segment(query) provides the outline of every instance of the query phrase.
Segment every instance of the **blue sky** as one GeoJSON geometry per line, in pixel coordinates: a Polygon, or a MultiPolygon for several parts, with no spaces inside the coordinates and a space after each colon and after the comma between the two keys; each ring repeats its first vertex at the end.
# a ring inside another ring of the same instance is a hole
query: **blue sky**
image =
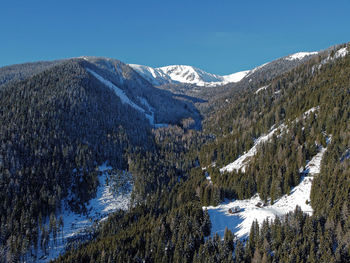
{"type": "Polygon", "coordinates": [[[280,1],[268,0],[264,1],[204,0],[198,1],[194,0],[158,1],[153,0],[135,1],[130,0],[118,1],[81,1],[75,0],[18,1],[14,0],[1,3],[0,16],[0,66],[31,61],[48,60],[86,55],[113,57],[128,63],[142,64],[156,67],[174,64],[192,65],[217,74],[226,74],[249,69],[279,57],[300,51],[313,51],[323,49],[333,45],[350,41],[350,0],[318,1],[280,1]]]}

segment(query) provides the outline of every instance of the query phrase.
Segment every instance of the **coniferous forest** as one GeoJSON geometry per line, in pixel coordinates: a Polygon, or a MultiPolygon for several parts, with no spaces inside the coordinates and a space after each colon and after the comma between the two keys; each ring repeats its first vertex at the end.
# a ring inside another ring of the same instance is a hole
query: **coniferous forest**
{"type": "Polygon", "coordinates": [[[251,80],[205,90],[196,96],[192,89],[184,93],[166,86],[155,87],[122,62],[94,58],[86,60],[80,58],[0,68],[0,262],[37,261],[36,251],[49,249],[49,240],[63,233],[62,213],[66,203],[75,213],[86,213],[87,202],[95,196],[100,174],[98,166],[107,161],[113,168],[130,172],[133,184],[132,196],[128,210],[118,210],[96,226],[91,237],[67,245],[62,254],[51,262],[350,262],[350,55],[336,56],[340,48],[350,48],[348,43],[328,49],[299,63],[284,64],[280,61],[252,75],[251,80]],[[321,172],[313,179],[310,201],[313,211],[312,215],[304,213],[298,206],[285,216],[252,223],[248,237],[240,238],[227,228],[223,236],[212,232],[212,220],[204,206],[215,206],[229,199],[248,199],[258,193],[265,204],[272,204],[282,196],[290,194],[303,178],[299,169],[315,156],[321,147],[327,148],[321,163],[321,172]],[[251,157],[244,170],[220,171],[222,167],[234,161],[254,146],[255,140],[275,128],[276,133],[257,147],[256,155],[251,157]],[[134,103],[126,103],[121,96],[94,76],[91,71],[96,72],[122,90],[134,103]],[[158,127],[156,123],[168,123],[158,127]],[[267,88],[257,92],[263,86],[267,88]],[[206,178],[209,173],[211,181],[206,178]]]}

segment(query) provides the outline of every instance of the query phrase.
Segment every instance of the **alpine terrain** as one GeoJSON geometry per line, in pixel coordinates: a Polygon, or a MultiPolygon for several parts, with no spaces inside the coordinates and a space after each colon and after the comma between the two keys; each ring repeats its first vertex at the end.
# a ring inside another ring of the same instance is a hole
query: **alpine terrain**
{"type": "Polygon", "coordinates": [[[221,76],[187,65],[174,65],[155,68],[143,65],[127,64],[116,59],[89,56],[0,67],[0,262],[285,262],[350,262],[350,44],[341,44],[316,52],[300,52],[271,61],[255,68],[221,76]]]}

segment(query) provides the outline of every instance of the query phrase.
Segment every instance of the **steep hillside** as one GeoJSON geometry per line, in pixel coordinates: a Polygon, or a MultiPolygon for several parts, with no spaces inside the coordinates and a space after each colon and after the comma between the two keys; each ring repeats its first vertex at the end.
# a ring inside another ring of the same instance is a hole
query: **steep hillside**
{"type": "MultiPolygon", "coordinates": [[[[73,58],[52,64],[30,64],[28,70],[22,70],[26,65],[14,66],[7,77],[7,69],[2,71],[4,81],[0,88],[0,215],[0,262],[35,261],[45,262],[56,257],[56,262],[318,262],[348,262],[350,258],[349,225],[350,198],[349,193],[349,124],[350,65],[349,44],[343,44],[316,54],[301,52],[276,60],[250,71],[240,81],[222,86],[201,86],[185,83],[172,83],[154,87],[151,78],[147,80],[129,66],[115,59],[88,57],[73,58]],[[184,93],[175,95],[169,87],[184,93]],[[202,117],[194,106],[201,108],[202,117]]],[[[175,67],[163,69],[170,78],[180,74],[186,81],[197,81],[199,77],[211,81],[213,76],[196,74],[188,68],[175,67]]],[[[166,76],[154,72],[155,79],[166,76]]]]}
{"type": "MultiPolygon", "coordinates": [[[[53,66],[49,62],[45,71],[40,62],[37,66],[30,65],[29,70],[24,70],[29,77],[22,80],[9,81],[0,87],[0,120],[1,124],[0,131],[0,173],[1,177],[0,192],[0,223],[1,229],[0,250],[1,260],[10,261],[23,260],[29,256],[25,252],[29,250],[34,255],[36,250],[46,250],[49,239],[60,227],[60,210],[68,206],[72,212],[86,212],[86,202],[95,196],[100,174],[97,167],[106,162],[116,170],[129,170],[134,165],[132,155],[155,151],[155,145],[151,130],[160,122],[168,124],[179,123],[183,119],[199,118],[198,114],[188,103],[176,98],[170,93],[156,89],[126,65],[119,62],[112,62],[120,66],[118,74],[111,73],[100,65],[104,61],[98,59],[91,62],[81,59],[70,59],[53,66]]],[[[135,188],[151,193],[155,178],[139,178],[135,174],[135,188]]],[[[26,68],[23,64],[19,69],[26,68]]],[[[158,183],[162,183],[159,176],[158,183]]]]}

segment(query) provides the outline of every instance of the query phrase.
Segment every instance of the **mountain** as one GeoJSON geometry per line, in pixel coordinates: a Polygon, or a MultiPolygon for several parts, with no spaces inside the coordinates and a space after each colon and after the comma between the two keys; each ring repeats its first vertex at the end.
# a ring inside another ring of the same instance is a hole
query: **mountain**
{"type": "MultiPolygon", "coordinates": [[[[42,255],[46,259],[47,248],[56,242],[58,227],[68,226],[73,214],[82,213],[88,216],[86,220],[99,219],[90,209],[88,202],[101,192],[97,187],[105,182],[100,180],[103,164],[108,163],[109,169],[108,179],[111,185],[111,176],[117,176],[115,189],[125,188],[124,184],[129,184],[130,176],[120,171],[132,171],[136,159],[135,155],[145,155],[148,151],[153,152],[156,146],[153,139],[152,129],[169,125],[182,125],[183,118],[193,120],[190,125],[195,126],[195,121],[200,121],[199,113],[192,104],[169,92],[155,88],[127,65],[117,60],[91,57],[69,59],[53,63],[47,62],[33,63],[1,68],[0,73],[4,80],[0,88],[0,120],[1,124],[0,131],[0,198],[1,202],[0,211],[1,217],[0,262],[24,260],[33,252],[35,262],[42,255]],[[72,215],[64,218],[65,213],[72,215]]],[[[150,193],[155,184],[168,179],[161,176],[141,180],[134,174],[135,183],[131,183],[136,190],[140,185],[150,193]]],[[[72,237],[68,235],[62,242],[72,237]]]]}
{"type": "MultiPolygon", "coordinates": [[[[198,86],[205,86],[210,87],[224,85],[230,83],[235,83],[239,82],[243,79],[248,77],[252,74],[270,63],[265,63],[265,64],[251,70],[242,71],[227,75],[222,76],[205,72],[204,70],[190,66],[184,65],[175,65],[153,68],[152,67],[134,64],[129,64],[129,66],[154,85],[159,86],[166,84],[180,84],[178,83],[190,84],[198,86]]],[[[318,52],[299,52],[280,59],[278,60],[286,63],[294,61],[303,62],[307,59],[318,54],[318,52]]]]}
{"type": "Polygon", "coordinates": [[[244,71],[222,76],[209,73],[197,68],[191,66],[181,65],[175,65],[156,68],[145,66],[133,64],[128,64],[142,76],[153,84],[157,86],[168,84],[174,84],[179,83],[190,84],[200,86],[212,86],[223,85],[232,82],[238,82],[247,75],[250,71],[244,71]]]}
{"type": "Polygon", "coordinates": [[[48,62],[29,63],[0,68],[0,226],[0,262],[118,262],[344,262],[350,258],[349,225],[350,198],[348,193],[350,171],[348,122],[350,114],[349,102],[350,68],[349,43],[315,53],[301,52],[267,63],[231,79],[236,82],[217,85],[213,83],[223,83],[223,78],[188,66],[172,66],[155,69],[143,66],[130,66],[116,59],[96,57],[81,57],[48,62]],[[212,83],[200,86],[195,83],[212,83]]]}
{"type": "Polygon", "coordinates": [[[214,87],[200,87],[209,92],[223,92],[218,96],[208,96],[209,109],[203,115],[203,130],[192,133],[176,128],[166,135],[164,130],[157,130],[155,135],[157,145],[165,154],[155,162],[145,162],[139,168],[153,171],[157,165],[177,183],[163,184],[160,190],[139,205],[132,208],[125,213],[115,213],[97,230],[97,237],[60,257],[55,262],[89,261],[180,262],[349,262],[349,223],[350,200],[349,195],[349,135],[348,128],[349,112],[350,66],[349,43],[309,56],[302,54],[279,59],[261,67],[237,83],[214,87]],[[192,142],[192,147],[184,149],[179,146],[188,146],[192,142]],[[174,172],[173,167],[179,167],[179,173],[174,172]],[[179,163],[193,163],[189,167],[179,163]]]}

